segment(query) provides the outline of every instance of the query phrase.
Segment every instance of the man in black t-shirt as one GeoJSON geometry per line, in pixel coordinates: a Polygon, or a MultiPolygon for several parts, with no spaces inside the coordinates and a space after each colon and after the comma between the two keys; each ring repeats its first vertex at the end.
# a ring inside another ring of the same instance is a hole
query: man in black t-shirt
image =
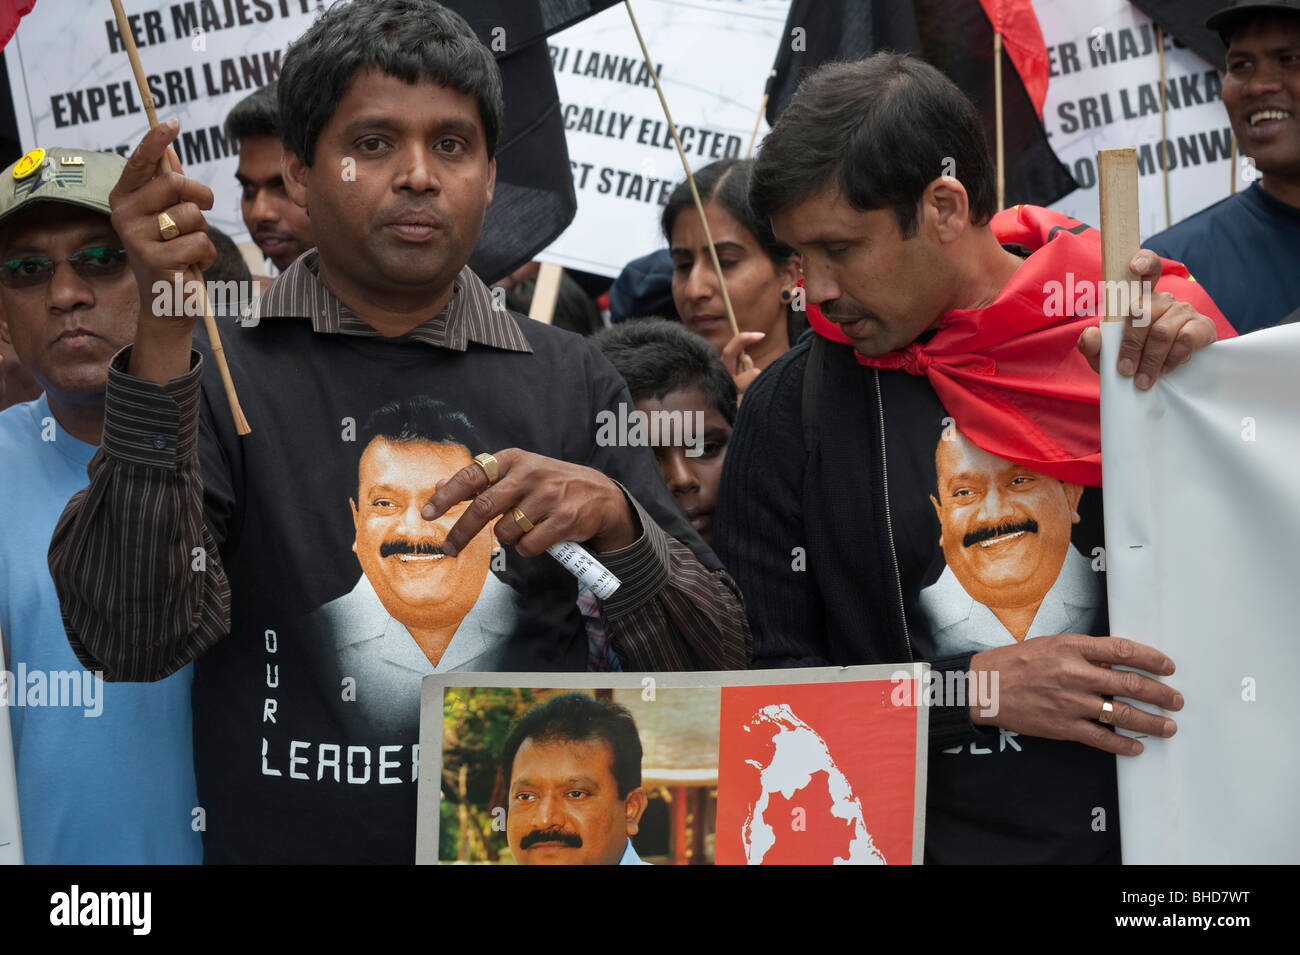
{"type": "MultiPolygon", "coordinates": [[[[310,215],[317,245],[288,266],[238,325],[223,327],[223,347],[253,433],[236,435],[205,336],[191,337],[193,317],[163,318],[150,308],[152,286],[214,256],[201,213],[213,203],[210,189],[178,173],[157,174],[179,125],[165,123],[145,134],[112,193],[113,217],[142,293],[135,345],[116,355],[108,375],[105,439],[86,491],[71,501],[51,542],[50,560],[71,646],[83,663],[115,680],[154,681],[194,659],[195,768],[206,819],[205,860],[217,862],[410,862],[414,855],[419,686],[423,671],[459,650],[460,632],[477,608],[470,579],[492,548],[502,545],[519,615],[493,658],[503,670],[582,670],[588,648],[574,579],[546,550],[559,542],[583,544],[622,584],[598,605],[614,651],[629,669],[727,669],[748,664],[748,630],[734,584],[671,501],[648,448],[605,446],[595,436],[599,413],[632,402],[617,372],[583,339],[503,310],[467,264],[494,193],[503,90],[497,63],[463,18],[428,0],[355,0],[333,5],[287,50],[279,80],[285,190],[310,215]],[[436,541],[439,566],[400,570],[372,588],[394,627],[375,655],[363,652],[370,634],[349,629],[343,655],[312,612],[350,594],[384,556],[364,525],[387,498],[357,500],[356,520],[345,504],[358,491],[357,426],[376,408],[406,396],[429,396],[471,416],[483,446],[452,448],[456,471],[429,481],[449,460],[424,460],[404,518],[416,541],[436,541]],[[441,563],[463,561],[459,627],[421,622],[401,608],[419,574],[430,602],[443,588],[441,563]],[[389,712],[370,718],[376,692],[389,712]],[[355,542],[364,576],[347,554],[355,542]]],[[[477,596],[495,587],[488,569],[477,596]]]]}

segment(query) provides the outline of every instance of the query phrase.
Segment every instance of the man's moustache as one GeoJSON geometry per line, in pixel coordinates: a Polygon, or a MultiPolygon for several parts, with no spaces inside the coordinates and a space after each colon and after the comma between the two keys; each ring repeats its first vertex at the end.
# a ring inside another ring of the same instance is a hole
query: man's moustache
{"type": "Polygon", "coordinates": [[[414,542],[402,539],[396,539],[383,542],[380,547],[380,557],[384,558],[396,555],[444,555],[443,547],[431,541],[425,540],[414,542]]]}
{"type": "Polygon", "coordinates": [[[559,843],[572,848],[582,848],[582,840],[579,834],[566,832],[558,829],[550,829],[546,830],[534,830],[523,837],[520,842],[521,851],[527,850],[540,843],[559,843]]]}
{"type": "Polygon", "coordinates": [[[1006,523],[999,525],[980,528],[965,535],[963,545],[967,548],[995,538],[1019,532],[1037,533],[1039,529],[1037,522],[1031,518],[1024,521],[1016,523],[1006,523]]]}

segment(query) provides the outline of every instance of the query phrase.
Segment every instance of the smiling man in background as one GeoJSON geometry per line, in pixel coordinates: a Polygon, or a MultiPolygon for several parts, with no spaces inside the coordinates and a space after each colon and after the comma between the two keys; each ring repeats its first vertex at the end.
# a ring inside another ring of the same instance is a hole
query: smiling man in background
{"type": "Polygon", "coordinates": [[[1222,97],[1235,136],[1245,157],[1235,174],[1251,184],[1244,189],[1150,238],[1144,245],[1163,256],[1184,262],[1240,334],[1300,318],[1300,0],[1275,0],[1271,2],[1239,2],[1212,15],[1206,26],[1220,33],[1228,47],[1222,97]]]}

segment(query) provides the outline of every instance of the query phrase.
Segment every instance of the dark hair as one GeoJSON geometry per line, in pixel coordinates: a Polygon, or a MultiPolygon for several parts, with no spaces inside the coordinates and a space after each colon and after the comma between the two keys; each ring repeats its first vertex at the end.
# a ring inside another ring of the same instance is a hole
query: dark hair
{"type": "Polygon", "coordinates": [[[279,79],[279,109],[284,147],[311,166],[318,138],[357,72],[373,68],[410,84],[427,79],[475,97],[484,129],[487,156],[494,156],[502,123],[503,98],[501,73],[491,52],[481,43],[463,16],[429,0],[354,0],[329,7],[300,38],[288,47],[279,79]]]}
{"type": "Polygon", "coordinates": [[[918,204],[925,188],[949,166],[968,192],[972,222],[983,225],[996,211],[995,175],[979,112],[961,90],[938,69],[912,56],[883,52],[859,61],[827,63],[805,78],[760,149],[750,185],[750,200],[757,214],[767,219],[777,210],[811,196],[830,184],[838,185],[848,202],[859,210],[892,209],[905,239],[916,234],[918,204]]]}
{"type": "Polygon", "coordinates": [[[425,396],[416,396],[390,402],[373,411],[362,428],[357,445],[358,477],[361,456],[374,440],[380,438],[399,444],[419,442],[462,445],[472,454],[476,452],[482,442],[476,428],[464,414],[453,409],[444,402],[425,396]]]}
{"type": "Polygon", "coordinates": [[[632,319],[601,331],[592,336],[592,340],[625,380],[634,401],[649,398],[661,400],[670,392],[697,387],[709,403],[721,413],[729,424],[734,424],[737,411],[737,394],[734,382],[715,350],[707,341],[676,322],[658,318],[632,319]]]}
{"type": "Polygon", "coordinates": [[[225,124],[225,132],[228,140],[239,141],[254,137],[268,137],[281,138],[277,81],[272,81],[239,102],[228,114],[225,124]]]}
{"type": "MultiPolygon", "coordinates": [[[[740,224],[753,235],[764,252],[777,264],[788,262],[795,254],[795,250],[775,238],[768,217],[756,215],[749,199],[749,188],[754,165],[754,160],[729,158],[713,162],[693,174],[702,202],[716,201],[740,224]]],[[[671,244],[673,227],[678,216],[683,210],[695,208],[688,181],[683,181],[674,188],[662,213],[661,226],[665,239],[671,244]]]]}
{"type": "Polygon", "coordinates": [[[641,786],[642,747],[635,721],[627,709],[614,703],[599,701],[583,693],[573,692],[557,696],[527,711],[514,725],[503,747],[501,765],[507,786],[511,779],[514,759],[522,744],[529,739],[539,742],[573,741],[584,742],[602,740],[608,742],[613,752],[612,773],[617,785],[619,798],[624,798],[633,790],[641,786]]]}

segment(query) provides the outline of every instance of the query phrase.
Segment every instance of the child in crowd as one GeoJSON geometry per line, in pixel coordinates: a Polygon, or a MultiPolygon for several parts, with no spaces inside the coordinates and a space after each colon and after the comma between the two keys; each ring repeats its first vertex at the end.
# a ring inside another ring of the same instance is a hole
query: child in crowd
{"type": "Polygon", "coordinates": [[[731,376],[709,342],[677,323],[661,319],[634,319],[597,333],[592,339],[627,382],[637,412],[646,416],[647,432],[661,437],[654,450],[666,485],[672,491],[675,501],[707,543],[712,544],[713,520],[726,449],[737,410],[737,392],[731,376]],[[655,428],[650,420],[658,415],[662,427],[655,428]]]}

